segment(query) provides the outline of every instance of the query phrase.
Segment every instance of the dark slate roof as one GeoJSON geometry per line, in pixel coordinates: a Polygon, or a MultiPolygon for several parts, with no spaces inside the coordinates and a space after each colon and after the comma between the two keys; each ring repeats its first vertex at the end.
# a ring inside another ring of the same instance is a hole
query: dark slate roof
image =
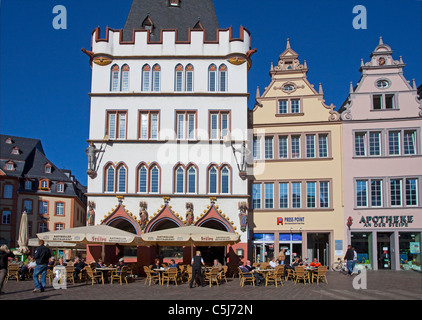
{"type": "Polygon", "coordinates": [[[216,32],[219,26],[213,2],[212,0],[180,0],[180,7],[174,7],[169,5],[169,0],[133,0],[133,1],[123,32],[123,41],[132,41],[133,29],[143,29],[142,24],[146,18],[150,18],[154,26],[153,31],[150,37],[150,41],[160,41],[161,29],[178,29],[178,41],[187,41],[189,28],[193,29],[199,20],[206,32],[206,40],[211,41],[216,41],[216,32]]]}
{"type": "Polygon", "coordinates": [[[48,179],[50,183],[50,189],[49,194],[71,196],[77,196],[84,204],[86,201],[86,187],[82,186],[71,174],[70,170],[62,170],[58,168],[46,157],[40,140],[36,139],[26,138],[0,134],[0,167],[6,175],[18,178],[20,181],[19,193],[23,193],[27,192],[34,193],[43,193],[47,192],[38,190],[38,182],[42,179],[48,179]],[[4,169],[7,162],[13,161],[15,170],[9,171],[4,169]],[[25,179],[33,181],[31,190],[25,190],[25,179]],[[57,183],[64,183],[64,192],[57,193],[57,183]],[[45,166],[48,162],[51,166],[51,173],[45,173],[45,166]],[[16,155],[11,152],[16,146],[19,150],[19,154],[16,155]],[[10,138],[12,142],[11,144],[5,143],[10,138]]]}

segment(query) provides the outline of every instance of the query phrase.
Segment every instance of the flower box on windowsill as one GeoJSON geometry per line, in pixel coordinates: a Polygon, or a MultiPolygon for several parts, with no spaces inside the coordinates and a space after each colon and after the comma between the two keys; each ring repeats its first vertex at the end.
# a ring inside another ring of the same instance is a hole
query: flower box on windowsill
{"type": "Polygon", "coordinates": [[[45,191],[50,191],[50,189],[46,187],[40,187],[40,190],[45,191]]]}

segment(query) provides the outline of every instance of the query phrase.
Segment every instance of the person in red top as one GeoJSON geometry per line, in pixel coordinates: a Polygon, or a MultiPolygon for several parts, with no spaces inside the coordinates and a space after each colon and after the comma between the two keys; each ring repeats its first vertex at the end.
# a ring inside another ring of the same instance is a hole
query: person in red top
{"type": "Polygon", "coordinates": [[[318,262],[317,258],[314,258],[312,262],[310,264],[311,267],[318,267],[322,265],[318,262]]]}

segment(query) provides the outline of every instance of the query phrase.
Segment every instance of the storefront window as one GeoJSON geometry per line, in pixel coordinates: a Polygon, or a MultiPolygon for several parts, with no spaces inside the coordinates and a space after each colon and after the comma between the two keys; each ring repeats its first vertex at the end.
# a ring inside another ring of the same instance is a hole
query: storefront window
{"type": "Polygon", "coordinates": [[[257,233],[253,235],[253,242],[254,262],[268,262],[273,258],[274,254],[274,234],[272,233],[257,233]]]}
{"type": "Polygon", "coordinates": [[[421,271],[421,256],[420,252],[421,238],[420,233],[400,232],[399,235],[400,264],[401,269],[408,270],[412,270],[410,269],[421,271]]]}
{"type": "Polygon", "coordinates": [[[182,259],[183,257],[183,247],[165,246],[163,246],[158,248],[160,248],[159,256],[164,260],[165,259],[182,259]]]}
{"type": "Polygon", "coordinates": [[[372,233],[363,233],[355,232],[351,234],[351,243],[352,247],[354,247],[357,254],[357,264],[361,267],[372,269],[373,264],[372,247],[372,233]]]}

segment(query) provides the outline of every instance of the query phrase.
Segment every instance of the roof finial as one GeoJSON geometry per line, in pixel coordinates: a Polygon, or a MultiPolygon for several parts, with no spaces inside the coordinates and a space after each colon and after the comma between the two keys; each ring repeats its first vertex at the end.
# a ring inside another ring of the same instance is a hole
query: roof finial
{"type": "Polygon", "coordinates": [[[380,35],[379,40],[379,45],[383,45],[382,35],[381,37],[380,35]]]}
{"type": "Polygon", "coordinates": [[[257,86],[256,97],[257,98],[259,98],[260,97],[259,86],[257,86]]]}
{"type": "Polygon", "coordinates": [[[319,94],[321,94],[322,96],[323,92],[322,85],[323,84],[319,83],[319,94]]]}
{"type": "Polygon", "coordinates": [[[349,93],[353,93],[354,90],[353,87],[352,81],[350,81],[350,84],[349,93]]]}
{"type": "Polygon", "coordinates": [[[288,37],[287,40],[286,49],[290,49],[291,48],[290,45],[290,40],[288,37]]]}
{"type": "Polygon", "coordinates": [[[415,79],[413,77],[412,82],[412,88],[415,90],[417,90],[415,79]]]}

